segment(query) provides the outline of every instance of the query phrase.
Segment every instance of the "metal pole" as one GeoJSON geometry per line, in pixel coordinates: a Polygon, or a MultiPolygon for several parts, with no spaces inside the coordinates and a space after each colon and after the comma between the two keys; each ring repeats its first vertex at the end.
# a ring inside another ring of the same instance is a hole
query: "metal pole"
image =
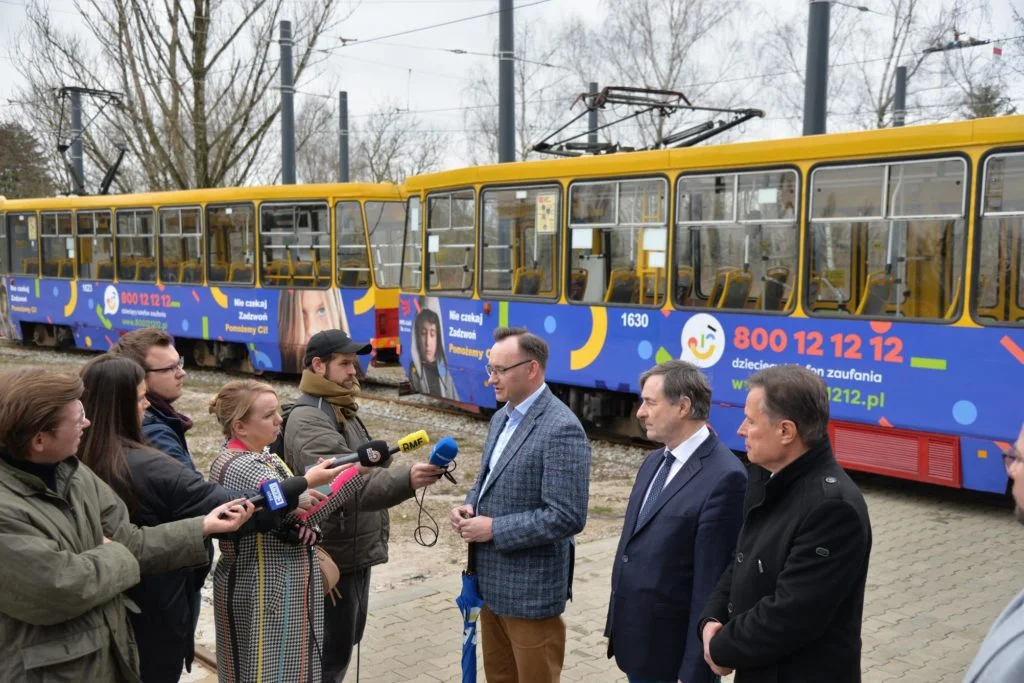
{"type": "Polygon", "coordinates": [[[905,125],[906,108],[907,68],[904,66],[898,66],[896,72],[896,77],[894,99],[894,110],[893,125],[896,127],[901,127],[905,125]]]}
{"type": "Polygon", "coordinates": [[[514,46],[513,0],[500,0],[499,33],[499,163],[516,161],[515,144],[514,46]]]}
{"type": "Polygon", "coordinates": [[[281,114],[282,154],[282,184],[295,184],[295,142],[294,119],[294,97],[292,51],[292,34],[290,21],[280,21],[280,28],[281,114]]]}
{"type": "MultiPolygon", "coordinates": [[[[588,111],[588,145],[593,149],[598,144],[598,135],[597,130],[598,124],[598,112],[596,108],[588,111]]],[[[589,93],[593,95],[598,92],[598,82],[589,82],[589,93]]]]}
{"type": "Polygon", "coordinates": [[[350,177],[349,172],[349,131],[348,116],[347,91],[339,91],[339,182],[349,182],[350,177]]]}
{"type": "Polygon", "coordinates": [[[826,129],[827,90],[828,80],[830,0],[810,0],[806,70],[805,76],[804,122],[803,135],[825,134],[826,129]]]}
{"type": "Polygon", "coordinates": [[[81,93],[73,89],[70,94],[71,100],[71,163],[73,171],[73,192],[78,195],[85,195],[84,181],[82,108],[81,93]]]}

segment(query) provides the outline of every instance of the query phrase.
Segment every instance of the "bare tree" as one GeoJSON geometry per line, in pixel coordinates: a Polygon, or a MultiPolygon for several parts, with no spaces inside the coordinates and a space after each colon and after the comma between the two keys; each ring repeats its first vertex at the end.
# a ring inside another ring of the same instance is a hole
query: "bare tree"
{"type": "MultiPolygon", "coordinates": [[[[119,187],[159,189],[239,185],[251,180],[268,162],[269,149],[263,144],[279,112],[276,34],[286,0],[211,0],[148,2],[144,0],[75,0],[74,5],[90,38],[83,40],[53,22],[42,0],[30,0],[27,7],[28,30],[11,49],[16,68],[29,84],[21,95],[26,120],[39,121],[37,133],[51,137],[63,122],[51,92],[66,84],[120,91],[123,106],[103,110],[85,137],[88,158],[101,169],[110,164],[113,142],[120,138],[129,150],[130,162],[119,187]]],[[[337,25],[337,0],[291,3],[287,7],[295,26],[294,79],[299,85],[314,62],[318,40],[337,25]]]]}
{"type": "Polygon", "coordinates": [[[39,141],[19,123],[15,121],[0,122],[0,195],[11,199],[18,198],[51,196],[54,192],[55,185],[43,157],[40,153],[39,141]]]}
{"type": "Polygon", "coordinates": [[[392,103],[385,103],[372,112],[362,124],[354,126],[351,136],[355,144],[352,164],[351,177],[355,180],[402,183],[406,177],[438,170],[442,165],[448,145],[447,135],[437,130],[428,129],[418,117],[397,107],[392,103]]]}
{"type": "MultiPolygon", "coordinates": [[[[558,63],[561,41],[552,39],[546,25],[541,19],[517,20],[514,43],[515,62],[514,75],[516,159],[523,160],[536,156],[532,146],[555,128],[567,109],[579,87],[571,87],[572,70],[558,63]]],[[[498,159],[499,127],[498,63],[496,58],[492,61],[480,64],[472,72],[471,82],[466,92],[469,103],[464,119],[468,132],[468,154],[473,164],[494,163],[498,159]]]]}

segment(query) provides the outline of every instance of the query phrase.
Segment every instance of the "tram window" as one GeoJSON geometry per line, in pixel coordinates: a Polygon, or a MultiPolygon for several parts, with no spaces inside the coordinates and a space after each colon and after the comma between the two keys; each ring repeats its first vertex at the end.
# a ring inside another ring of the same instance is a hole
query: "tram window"
{"type": "Polygon", "coordinates": [[[372,261],[378,287],[387,288],[394,288],[399,286],[402,251],[402,236],[405,224],[405,206],[402,202],[392,201],[367,201],[364,206],[367,222],[372,261]]]}
{"type": "Polygon", "coordinates": [[[475,197],[473,189],[430,195],[427,199],[427,265],[429,275],[427,288],[432,291],[447,291],[468,292],[472,291],[474,272],[475,218],[475,197]]]}
{"type": "Polygon", "coordinates": [[[490,189],[482,192],[483,220],[483,232],[481,274],[481,292],[554,298],[557,294],[557,272],[560,216],[560,195],[558,186],[490,189]]]}
{"type": "Polygon", "coordinates": [[[160,209],[160,280],[165,283],[203,283],[203,260],[201,214],[201,209],[193,207],[186,208],[175,207],[160,209]]]}
{"type": "Polygon", "coordinates": [[[967,166],[961,158],[816,169],[811,180],[811,254],[806,303],[811,312],[826,315],[884,316],[923,319],[952,319],[959,313],[965,255],[967,166]]]}
{"type": "Polygon", "coordinates": [[[986,159],[984,170],[984,190],[981,221],[978,233],[974,289],[976,293],[974,304],[974,315],[981,323],[992,322],[1024,325],[1024,206],[1024,153],[994,155],[986,159]]]}
{"type": "Polygon", "coordinates": [[[75,252],[71,212],[41,213],[41,231],[40,242],[42,266],[42,275],[49,277],[70,278],[74,277],[74,256],[75,252]]]}
{"type": "Polygon", "coordinates": [[[209,259],[207,281],[211,283],[228,284],[254,284],[254,271],[253,267],[255,244],[254,221],[255,217],[253,207],[249,204],[207,206],[206,211],[206,221],[209,259]]]}
{"type": "Polygon", "coordinates": [[[76,216],[78,255],[78,274],[80,279],[107,280],[114,280],[114,265],[113,242],[111,226],[111,215],[109,211],[77,211],[76,216]]]}
{"type": "Polygon", "coordinates": [[[330,270],[331,263],[329,209],[325,202],[304,202],[300,203],[263,203],[260,208],[260,246],[263,284],[270,286],[302,287],[329,286],[331,281],[330,270]]]}
{"type": "Polygon", "coordinates": [[[795,171],[780,169],[751,172],[680,177],[678,184],[674,302],[681,306],[700,306],[723,309],[745,309],[780,312],[790,309],[795,285],[798,259],[797,198],[798,177],[795,171]]]}
{"type": "Polygon", "coordinates": [[[11,274],[21,274],[35,276],[39,276],[38,241],[37,217],[35,213],[7,213],[7,227],[11,242],[11,274]]]}
{"type": "Polygon", "coordinates": [[[6,274],[10,272],[10,266],[7,235],[6,224],[6,216],[0,212],[0,274],[6,274]]]}
{"type": "Polygon", "coordinates": [[[365,288],[371,286],[371,279],[367,246],[362,213],[359,202],[355,201],[339,202],[335,208],[336,239],[337,243],[338,280],[340,286],[365,288]]]}
{"type": "Polygon", "coordinates": [[[118,210],[117,215],[117,250],[118,280],[156,282],[156,261],[153,211],[148,209],[141,210],[118,210]]]}
{"type": "Polygon", "coordinates": [[[401,287],[403,291],[419,291],[421,285],[422,263],[422,205],[419,197],[410,197],[407,202],[406,223],[403,240],[401,287]]]}
{"type": "Polygon", "coordinates": [[[569,211],[570,243],[570,263],[567,275],[567,296],[571,301],[660,306],[664,303],[667,283],[668,185],[663,177],[625,180],[574,183],[570,188],[569,211]]]}

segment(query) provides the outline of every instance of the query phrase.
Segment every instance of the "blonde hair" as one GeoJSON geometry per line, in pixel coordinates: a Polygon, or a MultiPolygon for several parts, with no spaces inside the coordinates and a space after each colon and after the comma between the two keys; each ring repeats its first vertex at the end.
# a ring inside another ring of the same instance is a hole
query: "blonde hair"
{"type": "Polygon", "coordinates": [[[209,412],[214,415],[221,425],[224,434],[228,439],[233,436],[232,426],[236,420],[244,420],[249,414],[253,404],[259,395],[265,393],[273,393],[276,397],[276,392],[271,385],[252,379],[232,381],[224,385],[214,398],[209,402],[209,412]]]}

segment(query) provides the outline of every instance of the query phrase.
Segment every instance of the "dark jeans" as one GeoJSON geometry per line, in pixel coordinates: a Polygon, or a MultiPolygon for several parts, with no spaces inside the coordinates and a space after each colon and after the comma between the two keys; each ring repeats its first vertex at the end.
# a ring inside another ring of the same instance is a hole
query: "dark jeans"
{"type": "Polygon", "coordinates": [[[366,568],[349,574],[341,574],[337,587],[342,597],[333,605],[329,597],[326,599],[324,617],[325,625],[323,649],[323,683],[340,683],[344,680],[351,658],[353,646],[361,641],[366,623],[370,568],[366,568]]]}
{"type": "Polygon", "coordinates": [[[629,683],[677,683],[677,679],[658,679],[640,678],[627,675],[629,683]]]}

